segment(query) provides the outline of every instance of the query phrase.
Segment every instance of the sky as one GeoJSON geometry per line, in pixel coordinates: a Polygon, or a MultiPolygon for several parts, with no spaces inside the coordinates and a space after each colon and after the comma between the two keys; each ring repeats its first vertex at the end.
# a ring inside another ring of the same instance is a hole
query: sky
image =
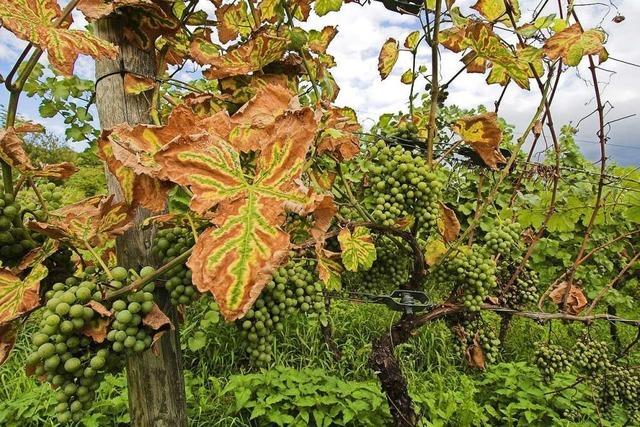
{"type": "MultiPolygon", "coordinates": [[[[375,1],[363,7],[353,3],[344,5],[341,11],[322,17],[312,16],[305,27],[319,29],[326,25],[337,25],[338,33],[327,51],[336,57],[337,66],[331,70],[341,90],[336,103],[354,108],[365,127],[370,127],[382,113],[407,110],[409,86],[400,83],[400,75],[411,66],[411,54],[402,52],[391,76],[382,82],[377,70],[377,59],[380,48],[387,38],[392,37],[402,42],[408,33],[420,27],[417,17],[389,12],[379,3],[375,1]]],[[[640,65],[640,49],[636,44],[640,38],[640,0],[603,0],[599,2],[575,0],[576,9],[585,28],[600,26],[609,34],[606,46],[611,58],[597,70],[603,97],[607,104],[607,121],[612,121],[631,115],[637,115],[613,123],[608,129],[607,156],[619,164],[640,166],[640,66],[629,65],[614,59],[640,65]],[[626,18],[623,22],[615,24],[612,20],[618,13],[626,18]]],[[[565,124],[577,125],[581,118],[593,112],[596,106],[585,58],[579,67],[571,69],[564,75],[552,107],[555,125],[558,129],[565,124]]],[[[494,102],[499,96],[503,87],[485,84],[485,75],[464,73],[450,86],[448,102],[464,108],[473,108],[483,104],[492,111],[494,102]]],[[[530,92],[510,84],[500,107],[500,116],[515,126],[515,135],[519,136],[527,126],[540,100],[540,94],[534,83],[530,92]]],[[[589,159],[596,161],[599,157],[596,116],[593,115],[579,124],[576,140],[589,159]]],[[[24,45],[4,29],[0,29],[0,74],[6,75],[24,45]]],[[[60,118],[43,119],[38,116],[38,100],[22,97],[19,111],[24,117],[43,124],[56,134],[63,135],[65,125],[60,118]]],[[[459,55],[444,51],[441,58],[441,79],[446,81],[460,69],[459,55]]],[[[80,57],[75,68],[75,73],[84,78],[93,78],[93,61],[87,57],[80,57]]],[[[520,0],[523,17],[530,17],[538,0],[520,0]]],[[[431,67],[430,50],[424,44],[418,55],[418,63],[431,67]]],[[[193,67],[188,67],[176,77],[185,80],[194,79],[193,67]]],[[[467,12],[475,0],[456,0],[463,12],[467,12]]],[[[86,23],[79,13],[74,13],[75,26],[81,27],[86,23]]],[[[208,0],[201,0],[201,6],[211,14],[214,8],[208,0]]],[[[6,105],[8,96],[3,86],[0,90],[0,104],[6,105]]],[[[69,143],[73,148],[82,149],[83,143],[69,143]]],[[[417,83],[417,89],[424,89],[424,80],[417,83]]],[[[556,12],[550,5],[548,13],[556,12]]]]}

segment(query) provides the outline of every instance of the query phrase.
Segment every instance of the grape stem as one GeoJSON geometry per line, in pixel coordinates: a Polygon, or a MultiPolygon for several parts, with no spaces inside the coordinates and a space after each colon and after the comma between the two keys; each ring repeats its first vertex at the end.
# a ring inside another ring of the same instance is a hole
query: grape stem
{"type": "Polygon", "coordinates": [[[83,240],[86,249],[90,252],[93,257],[100,265],[109,279],[109,280],[113,280],[110,270],[99,255],[98,255],[89,243],[85,240],[83,240]]]}
{"type": "Polygon", "coordinates": [[[115,299],[130,292],[136,291],[153,281],[171,269],[186,262],[193,251],[193,246],[180,255],[165,264],[157,269],[151,274],[136,280],[129,285],[124,287],[109,294],[105,298],[105,300],[110,300],[115,299]]]}

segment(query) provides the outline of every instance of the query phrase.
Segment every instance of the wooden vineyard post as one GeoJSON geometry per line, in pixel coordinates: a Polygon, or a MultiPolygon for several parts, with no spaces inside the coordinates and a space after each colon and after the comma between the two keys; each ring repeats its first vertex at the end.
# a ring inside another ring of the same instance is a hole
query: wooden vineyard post
{"type": "MultiPolygon", "coordinates": [[[[151,350],[127,357],[127,374],[131,425],[138,427],[186,427],[186,405],[180,348],[177,330],[165,332],[156,344],[155,352],[151,350]]],[[[144,52],[121,37],[125,29],[116,17],[99,20],[95,24],[95,34],[119,46],[121,56],[116,60],[106,60],[96,61],[96,100],[101,128],[106,129],[120,123],[149,123],[150,94],[125,95],[122,70],[149,76],[155,75],[155,52],[144,52]]],[[[142,230],[142,221],[150,215],[150,211],[137,207],[133,227],[115,241],[119,266],[137,269],[145,265],[155,265],[149,248],[155,231],[152,227],[142,230]]],[[[167,295],[161,290],[159,304],[177,327],[176,313],[170,306],[167,295]]],[[[116,179],[107,172],[108,190],[119,200],[123,200],[116,179]]]]}

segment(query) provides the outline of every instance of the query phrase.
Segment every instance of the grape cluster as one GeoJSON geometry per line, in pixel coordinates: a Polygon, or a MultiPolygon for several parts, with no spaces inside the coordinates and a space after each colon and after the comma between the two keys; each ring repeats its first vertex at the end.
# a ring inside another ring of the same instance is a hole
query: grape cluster
{"type": "Polygon", "coordinates": [[[28,369],[33,370],[36,376],[43,377],[56,388],[55,396],[58,403],[56,410],[59,422],[64,423],[72,420],[77,421],[81,418],[82,410],[88,408],[93,400],[95,392],[107,370],[107,366],[116,365],[120,363],[107,348],[94,342],[83,333],[86,327],[96,326],[100,315],[86,304],[93,299],[93,293],[98,292],[96,283],[90,277],[85,280],[70,276],[64,283],[56,283],[45,295],[46,304],[42,314],[38,332],[33,335],[32,342],[36,349],[28,358],[27,363],[28,369]]]}
{"type": "Polygon", "coordinates": [[[609,350],[606,342],[594,340],[585,335],[576,344],[574,348],[574,362],[576,367],[588,374],[594,374],[598,371],[601,371],[609,369],[613,366],[609,357],[609,350]]]}
{"type": "MultiPolygon", "coordinates": [[[[123,358],[117,354],[124,349],[142,351],[151,345],[149,334],[142,326],[142,315],[151,311],[153,304],[151,291],[153,285],[147,285],[144,290],[128,294],[126,300],[117,300],[109,307],[109,302],[103,300],[103,288],[97,284],[104,282],[104,276],[89,268],[77,277],[69,277],[63,282],[56,283],[44,294],[45,306],[41,313],[39,329],[31,339],[36,350],[27,357],[27,368],[37,376],[49,382],[55,387],[56,411],[59,423],[81,420],[83,410],[89,407],[94,399],[96,390],[107,373],[120,371],[123,367],[123,358]],[[116,316],[108,333],[103,310],[109,310],[116,316]]],[[[113,279],[109,284],[113,289],[125,286],[122,282],[133,277],[123,267],[117,267],[111,271],[113,279]]],[[[142,276],[153,273],[153,268],[145,267],[140,272],[142,276]]]]}
{"type": "Polygon", "coordinates": [[[606,410],[610,409],[617,404],[625,406],[631,414],[640,414],[640,371],[636,368],[632,368],[624,366],[613,366],[605,372],[600,374],[596,377],[594,382],[596,391],[598,406],[606,410]]]}
{"type": "Polygon", "coordinates": [[[397,220],[411,216],[416,220],[420,230],[428,231],[435,228],[439,212],[438,202],[441,194],[442,185],[437,176],[427,164],[423,156],[413,153],[399,145],[389,146],[382,140],[378,140],[369,150],[371,157],[371,166],[369,170],[369,185],[365,190],[365,198],[368,202],[374,220],[386,226],[392,226],[397,220]]]}
{"type": "Polygon", "coordinates": [[[514,252],[512,249],[518,245],[521,232],[521,227],[519,223],[515,222],[495,227],[485,234],[484,239],[486,243],[485,246],[494,254],[500,254],[506,256],[507,258],[511,258],[511,254],[515,253],[518,254],[518,251],[514,252]]]}
{"type": "Polygon", "coordinates": [[[284,266],[277,269],[272,278],[266,285],[253,307],[248,311],[243,319],[238,320],[237,324],[241,331],[241,335],[246,341],[246,350],[252,362],[258,366],[266,366],[271,362],[273,345],[275,340],[274,331],[282,331],[284,318],[299,312],[308,314],[315,313],[323,316],[325,306],[322,291],[323,287],[315,273],[315,261],[311,260],[291,261],[284,266]]]}
{"type": "Polygon", "coordinates": [[[570,359],[563,348],[559,346],[551,344],[538,344],[534,356],[535,362],[543,378],[546,382],[550,382],[556,373],[564,372],[570,370],[572,366],[570,362],[570,359]]]}
{"type": "Polygon", "coordinates": [[[408,282],[412,266],[410,256],[402,253],[403,249],[399,249],[396,243],[392,242],[387,238],[381,238],[376,241],[376,259],[369,270],[345,274],[344,277],[345,287],[355,290],[364,290],[373,293],[380,293],[393,291],[408,282]]]}
{"type": "MultiPolygon", "coordinates": [[[[63,189],[52,182],[41,181],[41,182],[36,183],[36,187],[45,203],[48,210],[55,210],[61,208],[63,203],[63,189]]],[[[18,199],[20,200],[23,209],[32,213],[38,221],[44,221],[46,217],[45,211],[33,189],[28,188],[18,192],[18,199]]]]}
{"type": "MultiPolygon", "coordinates": [[[[112,343],[112,349],[115,353],[130,352],[141,352],[149,348],[152,342],[151,332],[143,324],[143,316],[149,313],[153,309],[154,301],[153,292],[156,286],[152,282],[145,285],[141,290],[128,293],[125,298],[113,301],[111,311],[115,319],[111,325],[111,329],[107,335],[107,340],[112,343]]],[[[116,289],[122,288],[126,280],[132,281],[138,278],[129,274],[125,268],[117,267],[112,270],[112,280],[109,286],[116,289]]],[[[154,272],[152,267],[144,267],[139,276],[144,277],[154,272]]]]}
{"type": "MultiPolygon", "coordinates": [[[[533,270],[525,266],[512,285],[504,290],[501,295],[501,300],[504,305],[511,308],[518,309],[537,302],[539,297],[539,279],[537,273],[533,270]]],[[[515,269],[515,267],[512,269],[506,269],[504,274],[500,275],[506,284],[515,269]]]]}
{"type": "MultiPolygon", "coordinates": [[[[152,251],[155,255],[160,257],[163,264],[167,263],[184,252],[195,244],[195,239],[192,233],[188,228],[178,226],[173,228],[159,230],[154,240],[152,251]]],[[[165,287],[170,294],[171,303],[175,305],[189,305],[198,294],[192,282],[192,273],[184,264],[174,267],[162,278],[166,279],[165,287]]]]}
{"type": "Polygon", "coordinates": [[[466,356],[470,354],[470,349],[475,346],[479,346],[483,353],[485,362],[490,363],[494,363],[497,359],[499,351],[500,341],[494,330],[488,325],[484,321],[481,316],[476,314],[471,316],[465,316],[452,328],[455,332],[454,335],[456,339],[454,343],[461,355],[466,356]]]}
{"type": "Polygon", "coordinates": [[[394,127],[385,133],[386,138],[396,138],[406,140],[411,140],[415,138],[418,132],[418,128],[413,122],[404,120],[396,121],[398,120],[394,120],[388,124],[394,127]]]}
{"type": "Polygon", "coordinates": [[[459,250],[447,261],[439,264],[434,270],[432,274],[433,280],[441,284],[446,283],[450,283],[454,286],[459,286],[463,294],[463,300],[465,307],[471,311],[479,311],[482,303],[489,294],[490,291],[496,287],[496,265],[483,248],[477,245],[473,245],[469,250],[459,250]]]}
{"type": "Polygon", "coordinates": [[[12,264],[18,261],[29,251],[37,246],[37,245],[30,233],[21,226],[21,221],[20,217],[21,207],[14,197],[12,193],[4,193],[4,188],[0,185],[0,260],[5,264],[12,264]]]}

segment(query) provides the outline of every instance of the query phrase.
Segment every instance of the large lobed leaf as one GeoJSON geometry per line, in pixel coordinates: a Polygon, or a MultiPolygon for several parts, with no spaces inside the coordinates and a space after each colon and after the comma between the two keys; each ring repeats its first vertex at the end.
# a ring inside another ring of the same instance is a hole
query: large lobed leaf
{"type": "Polygon", "coordinates": [[[268,280],[271,273],[285,258],[290,244],[288,234],[279,228],[286,211],[307,212],[315,200],[299,181],[304,165],[306,155],[312,143],[316,128],[314,114],[309,108],[284,114],[276,119],[274,130],[258,158],[254,176],[247,177],[242,168],[239,150],[224,139],[212,133],[206,147],[173,143],[156,155],[162,174],[176,183],[188,187],[194,194],[190,207],[196,212],[204,213],[216,207],[211,219],[216,226],[208,229],[199,237],[188,263],[193,273],[193,280],[200,291],[212,291],[225,318],[231,320],[241,317],[251,306],[268,280]]]}
{"type": "Polygon", "coordinates": [[[55,0],[4,0],[0,9],[0,21],[4,27],[20,38],[28,41],[42,49],[47,51],[49,61],[56,70],[65,75],[72,75],[74,64],[79,54],[85,54],[97,59],[115,59],[118,53],[117,48],[106,41],[92,35],[85,31],[56,27],[55,22],[61,15],[61,9],[55,0]]]}
{"type": "Polygon", "coordinates": [[[338,240],[342,251],[341,256],[343,264],[347,270],[355,272],[355,271],[368,270],[373,264],[376,258],[376,248],[370,232],[367,228],[358,226],[354,229],[353,233],[347,228],[342,229],[338,235],[338,240]]]}
{"type": "Polygon", "coordinates": [[[469,144],[472,148],[491,169],[498,170],[498,163],[506,163],[506,160],[499,149],[499,145],[502,139],[502,132],[497,123],[497,115],[491,112],[473,116],[462,117],[454,123],[453,129],[462,139],[465,143],[469,144]]]}
{"type": "Polygon", "coordinates": [[[578,22],[550,37],[544,44],[543,49],[548,58],[553,60],[561,58],[566,65],[571,66],[577,66],[583,57],[587,55],[598,54],[600,63],[603,63],[609,55],[603,45],[605,41],[605,34],[602,30],[594,29],[584,31],[578,22]]]}
{"type": "Polygon", "coordinates": [[[48,273],[47,268],[42,264],[36,264],[26,277],[23,280],[8,269],[0,269],[0,326],[3,326],[38,307],[40,303],[39,298],[39,289],[40,281],[44,279],[48,273]]]}

